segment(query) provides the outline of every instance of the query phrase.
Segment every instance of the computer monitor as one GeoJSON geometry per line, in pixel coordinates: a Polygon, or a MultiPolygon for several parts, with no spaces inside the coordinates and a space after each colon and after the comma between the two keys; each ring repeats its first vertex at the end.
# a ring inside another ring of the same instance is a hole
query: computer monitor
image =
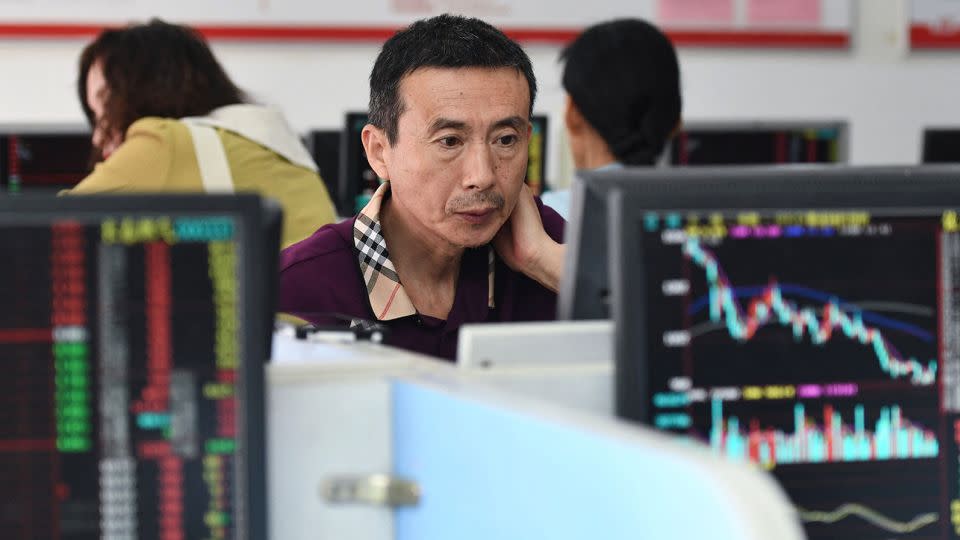
{"type": "MultiPolygon", "coordinates": [[[[361,131],[368,121],[368,114],[364,112],[351,112],[346,114],[344,132],[340,155],[340,176],[337,201],[337,207],[340,214],[346,216],[352,216],[362,209],[380,184],[380,180],[369,164],[361,140],[361,131]]],[[[547,153],[548,118],[544,115],[531,115],[532,132],[530,140],[526,182],[537,195],[544,191],[547,153]]]]}
{"type": "Polygon", "coordinates": [[[625,171],[613,181],[618,185],[609,189],[610,212],[618,222],[610,248],[611,304],[615,328],[616,404],[619,415],[709,444],[717,453],[771,470],[796,505],[809,538],[954,538],[960,450],[960,292],[960,168],[941,167],[924,169],[851,168],[798,170],[754,169],[659,171],[625,171]]]}
{"type": "Polygon", "coordinates": [[[306,145],[319,169],[319,173],[336,208],[338,215],[346,215],[340,205],[340,186],[339,182],[340,168],[340,157],[343,135],[343,130],[318,130],[310,130],[305,137],[306,145]]]}
{"type": "Polygon", "coordinates": [[[922,163],[960,163],[960,129],[956,128],[930,128],[924,130],[922,148],[922,163]]]}
{"type": "Polygon", "coordinates": [[[610,319],[611,315],[610,296],[610,271],[608,263],[611,239],[616,242],[619,237],[611,237],[611,230],[619,225],[618,221],[610,222],[616,217],[610,213],[608,198],[610,190],[629,180],[620,175],[601,175],[601,180],[595,180],[596,173],[580,170],[571,187],[571,199],[569,220],[566,227],[564,241],[566,248],[563,276],[558,293],[557,315],[560,320],[610,319]]]}
{"type": "Polygon", "coordinates": [[[610,320],[596,321],[552,321],[464,324],[459,331],[456,365],[463,369],[521,369],[547,367],[552,368],[570,365],[599,364],[612,364],[613,327],[610,320]]]}
{"type": "Polygon", "coordinates": [[[529,144],[529,152],[526,181],[535,195],[539,195],[546,191],[545,173],[547,160],[548,138],[548,117],[544,115],[531,115],[532,129],[529,144]]]}
{"type": "Polygon", "coordinates": [[[339,195],[337,205],[339,213],[344,216],[353,216],[361,210],[379,186],[380,180],[369,164],[362,144],[361,135],[363,127],[368,123],[368,114],[364,112],[348,112],[345,117],[344,136],[342,141],[340,154],[339,195]]]}
{"type": "Polygon", "coordinates": [[[0,126],[0,190],[8,192],[54,192],[73,187],[91,172],[92,145],[89,132],[81,128],[33,127],[0,126]]]}
{"type": "Polygon", "coordinates": [[[671,142],[669,151],[670,163],[676,166],[711,165],[749,165],[797,163],[843,163],[847,161],[847,127],[845,122],[835,121],[816,122],[696,122],[685,125],[682,130],[671,142]]]}
{"type": "Polygon", "coordinates": [[[273,286],[277,239],[266,239],[265,227],[277,235],[276,221],[256,196],[43,197],[26,195],[0,197],[0,250],[8,260],[0,269],[0,409],[4,420],[0,421],[0,529],[11,538],[265,538],[266,532],[264,385],[266,290],[273,286]]]}

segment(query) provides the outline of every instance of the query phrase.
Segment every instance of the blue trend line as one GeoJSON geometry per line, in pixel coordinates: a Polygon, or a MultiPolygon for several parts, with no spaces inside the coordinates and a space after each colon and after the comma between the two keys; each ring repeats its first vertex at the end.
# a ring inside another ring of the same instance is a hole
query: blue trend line
{"type": "MultiPolygon", "coordinates": [[[[929,332],[917,326],[890,318],[870,311],[859,311],[863,321],[879,326],[901,331],[929,343],[935,342],[935,337],[929,332]]],[[[825,303],[834,300],[842,306],[851,306],[856,304],[849,304],[833,295],[800,285],[781,283],[779,285],[782,292],[795,296],[820,301],[825,303]]],[[[755,297],[760,295],[765,291],[767,286],[744,286],[731,288],[735,298],[748,297],[755,297]]],[[[687,313],[693,315],[708,307],[710,299],[708,295],[704,295],[694,300],[687,313]]]]}
{"type": "Polygon", "coordinates": [[[742,343],[751,340],[758,330],[769,323],[791,328],[795,339],[800,340],[807,334],[812,344],[821,346],[831,340],[838,331],[841,335],[873,349],[881,369],[894,378],[910,375],[914,384],[927,385],[935,382],[938,363],[934,358],[924,366],[922,361],[900,354],[882,334],[878,328],[865,325],[860,311],[855,311],[852,315],[845,312],[836,298],[832,298],[820,309],[808,307],[801,308],[785,299],[779,284],[774,280],[744,308],[735,298],[730,280],[726,277],[715,256],[708,250],[702,247],[696,238],[687,238],[682,249],[684,255],[705,271],[710,296],[709,317],[715,323],[724,322],[732,339],[742,343]]]}

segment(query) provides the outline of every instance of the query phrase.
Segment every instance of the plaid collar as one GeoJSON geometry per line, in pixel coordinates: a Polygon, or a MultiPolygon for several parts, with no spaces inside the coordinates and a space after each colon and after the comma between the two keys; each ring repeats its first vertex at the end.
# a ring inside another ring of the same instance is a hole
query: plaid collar
{"type": "MultiPolygon", "coordinates": [[[[384,182],[357,216],[354,223],[354,242],[371,307],[377,319],[381,321],[391,320],[417,314],[416,309],[403,287],[394,265],[390,259],[385,239],[383,235],[379,216],[382,203],[389,191],[389,182],[384,182]]],[[[488,249],[488,308],[495,308],[494,299],[495,256],[491,245],[488,249]]]]}

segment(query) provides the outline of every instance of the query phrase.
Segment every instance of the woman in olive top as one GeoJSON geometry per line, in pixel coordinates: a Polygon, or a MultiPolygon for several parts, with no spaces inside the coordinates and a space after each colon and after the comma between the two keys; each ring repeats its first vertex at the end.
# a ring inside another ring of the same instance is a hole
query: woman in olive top
{"type": "Polygon", "coordinates": [[[101,163],[68,194],[171,192],[254,192],[278,200],[284,209],[283,247],[305,238],[324,225],[335,221],[335,210],[310,154],[277,109],[245,103],[245,96],[228,77],[201,36],[192,29],[155,20],[148,24],[104,31],[82,52],[78,82],[79,98],[93,130],[93,143],[101,163]]]}

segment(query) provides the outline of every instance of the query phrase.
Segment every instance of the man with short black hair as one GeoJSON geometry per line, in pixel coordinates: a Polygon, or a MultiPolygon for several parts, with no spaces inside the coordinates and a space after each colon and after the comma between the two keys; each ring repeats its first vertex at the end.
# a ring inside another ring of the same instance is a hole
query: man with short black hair
{"type": "Polygon", "coordinates": [[[280,310],[316,323],[331,323],[333,313],[382,322],[391,329],[389,344],[450,359],[455,356],[459,326],[466,323],[553,319],[564,250],[562,245],[563,219],[540,203],[524,184],[536,83],[529,58],[520,47],[491,25],[477,19],[445,15],[413,23],[385,43],[370,75],[370,123],[362,130],[362,140],[370,165],[385,182],[362,211],[352,220],[319,229],[313,236],[283,251],[281,267],[280,310]]]}

